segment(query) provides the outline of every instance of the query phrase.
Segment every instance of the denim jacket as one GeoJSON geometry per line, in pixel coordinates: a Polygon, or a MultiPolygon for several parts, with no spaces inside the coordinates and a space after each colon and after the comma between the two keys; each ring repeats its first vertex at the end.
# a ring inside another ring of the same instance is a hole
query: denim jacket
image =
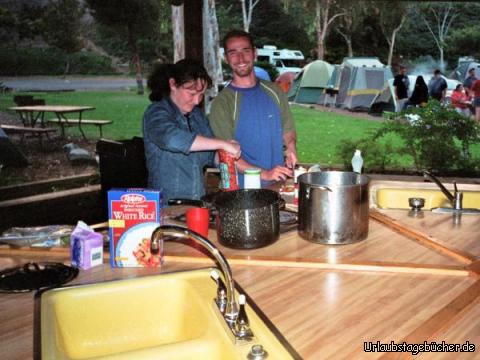
{"type": "Polygon", "coordinates": [[[145,110],[143,121],[143,129],[145,152],[148,174],[148,187],[155,189],[163,189],[163,200],[165,204],[168,199],[177,198],[200,199],[205,193],[203,169],[206,165],[213,165],[214,151],[208,151],[190,152],[190,148],[197,134],[207,137],[214,137],[207,119],[201,110],[196,107],[187,117],[181,113],[177,106],[168,97],[153,103],[145,110]]]}

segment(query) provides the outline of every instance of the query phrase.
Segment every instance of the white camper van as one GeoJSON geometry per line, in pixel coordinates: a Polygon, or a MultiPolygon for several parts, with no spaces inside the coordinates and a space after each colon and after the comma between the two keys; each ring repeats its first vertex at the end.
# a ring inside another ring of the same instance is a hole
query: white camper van
{"type": "Polygon", "coordinates": [[[300,72],[305,58],[301,51],[297,50],[279,49],[275,46],[269,45],[264,45],[263,48],[257,48],[257,61],[262,62],[268,62],[276,67],[277,71],[281,74],[288,71],[297,73],[300,72]]]}
{"type": "MultiPolygon", "coordinates": [[[[300,72],[303,65],[304,60],[304,56],[300,50],[279,49],[275,46],[271,45],[265,45],[261,48],[257,48],[257,62],[267,62],[273,65],[277,70],[281,74],[288,71],[297,73],[300,72]]],[[[220,51],[223,58],[224,53],[224,49],[222,47],[220,51]]]]}

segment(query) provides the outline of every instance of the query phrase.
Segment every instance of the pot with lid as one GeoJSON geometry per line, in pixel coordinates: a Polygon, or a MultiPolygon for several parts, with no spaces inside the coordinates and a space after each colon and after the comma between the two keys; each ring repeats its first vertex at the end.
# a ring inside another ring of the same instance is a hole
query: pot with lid
{"type": "Polygon", "coordinates": [[[254,249],[264,247],[274,243],[279,238],[280,230],[280,223],[279,214],[280,208],[284,206],[284,201],[278,193],[272,190],[266,189],[238,189],[240,190],[223,191],[210,195],[203,196],[202,200],[174,199],[169,200],[169,205],[181,205],[207,206],[216,209],[216,218],[217,238],[222,245],[232,248],[239,249],[254,249]]]}
{"type": "Polygon", "coordinates": [[[298,229],[300,236],[312,242],[324,244],[347,244],[364,240],[368,235],[369,211],[369,177],[353,172],[326,171],[302,174],[298,179],[299,185],[298,229]]]}

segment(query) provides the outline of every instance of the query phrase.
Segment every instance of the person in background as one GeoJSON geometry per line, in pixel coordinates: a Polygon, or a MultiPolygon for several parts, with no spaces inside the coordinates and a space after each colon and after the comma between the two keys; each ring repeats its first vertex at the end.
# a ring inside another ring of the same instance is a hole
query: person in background
{"type": "Polygon", "coordinates": [[[469,95],[469,98],[473,98],[473,93],[471,90],[472,85],[474,84],[476,80],[478,80],[475,73],[475,68],[470,68],[468,72],[468,76],[465,80],[463,84],[464,87],[467,94],[468,97],[469,95]]]}
{"type": "Polygon", "coordinates": [[[410,84],[409,78],[406,74],[407,70],[405,66],[400,66],[400,70],[398,74],[394,78],[393,85],[394,87],[395,97],[397,101],[398,107],[395,111],[399,111],[404,110],[405,104],[408,100],[408,92],[410,84]]]}
{"type": "Polygon", "coordinates": [[[149,97],[152,102],[145,111],[143,119],[143,130],[146,160],[148,172],[148,186],[157,189],[164,189],[163,198],[165,202],[172,198],[200,199],[205,193],[203,171],[204,167],[214,163],[214,150],[223,149],[238,158],[241,154],[238,142],[215,139],[206,117],[198,106],[202,101],[204,93],[211,84],[211,79],[202,65],[198,61],[184,59],[174,64],[157,64],[150,75],[147,84],[151,92],[149,97]]]}
{"type": "Polygon", "coordinates": [[[414,88],[412,94],[409,99],[405,105],[406,107],[411,106],[423,106],[427,104],[429,97],[429,91],[424,79],[421,75],[417,77],[414,88]]]}
{"type": "Polygon", "coordinates": [[[242,155],[237,164],[240,186],[243,186],[243,172],[249,168],[259,168],[261,172],[262,187],[274,181],[284,180],[293,176],[293,169],[297,162],[296,143],[296,133],[293,119],[285,93],[274,83],[258,79],[255,75],[254,66],[256,51],[252,35],[243,31],[235,30],[228,33],[223,40],[223,46],[225,53],[225,60],[231,67],[233,74],[233,80],[220,93],[213,101],[209,118],[214,134],[221,139],[228,139],[233,138],[240,143],[242,150],[242,155]]]}
{"type": "Polygon", "coordinates": [[[471,113],[469,109],[469,107],[470,103],[469,98],[466,93],[465,93],[463,84],[458,84],[455,89],[452,93],[451,100],[451,104],[455,109],[458,113],[462,114],[465,116],[470,117],[471,113]]]}
{"type": "Polygon", "coordinates": [[[473,84],[471,88],[471,90],[473,93],[473,104],[475,111],[475,117],[476,121],[480,123],[480,80],[476,80],[473,84]]]}
{"type": "Polygon", "coordinates": [[[447,83],[445,79],[441,76],[441,71],[437,69],[434,71],[434,75],[429,82],[428,86],[429,90],[429,95],[433,98],[441,102],[442,102],[446,99],[445,98],[447,87],[447,83]]]}

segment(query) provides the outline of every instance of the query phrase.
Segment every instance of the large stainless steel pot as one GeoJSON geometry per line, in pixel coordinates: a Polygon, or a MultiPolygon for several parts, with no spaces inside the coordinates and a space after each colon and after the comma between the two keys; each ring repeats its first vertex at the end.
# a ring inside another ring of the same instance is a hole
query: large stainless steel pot
{"type": "Polygon", "coordinates": [[[369,212],[369,177],[351,172],[326,171],[302,174],[298,179],[299,185],[299,201],[298,224],[299,234],[304,238],[313,242],[325,244],[347,244],[357,242],[366,238],[368,234],[369,212]]]}

